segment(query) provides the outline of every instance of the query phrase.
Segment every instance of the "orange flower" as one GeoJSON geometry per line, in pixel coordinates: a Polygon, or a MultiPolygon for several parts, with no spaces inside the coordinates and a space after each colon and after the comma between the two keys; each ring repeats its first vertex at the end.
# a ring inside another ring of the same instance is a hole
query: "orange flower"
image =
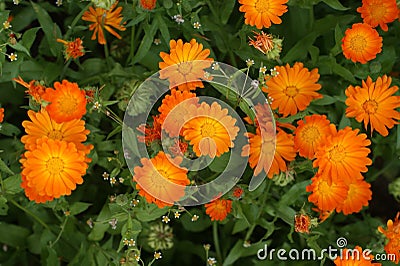
{"type": "Polygon", "coordinates": [[[206,214],[208,214],[211,219],[211,221],[221,221],[225,220],[226,216],[231,212],[232,204],[232,200],[220,199],[216,199],[209,203],[205,204],[206,210],[206,214]]]}
{"type": "Polygon", "coordinates": [[[353,24],[352,28],[345,31],[345,35],[342,40],[342,48],[344,56],[354,62],[354,63],[359,62],[364,64],[373,59],[376,58],[376,55],[381,52],[382,44],[382,37],[379,36],[378,32],[369,25],[364,23],[356,23],[358,24],[353,24]]]}
{"type": "Polygon", "coordinates": [[[344,216],[349,214],[354,213],[361,211],[363,206],[368,206],[368,202],[372,197],[372,193],[370,189],[370,184],[363,180],[352,179],[348,184],[347,182],[348,191],[346,199],[340,204],[336,208],[336,212],[343,212],[344,216]]]}
{"type": "Polygon", "coordinates": [[[41,103],[42,95],[45,93],[46,87],[42,85],[38,82],[35,80],[30,81],[29,84],[24,81],[23,80],[20,76],[17,80],[17,78],[12,79],[16,82],[28,89],[28,90],[24,91],[28,94],[33,97],[33,98],[37,103],[41,103]]]}
{"type": "Polygon", "coordinates": [[[126,29],[121,23],[123,19],[122,14],[121,16],[122,7],[118,7],[115,11],[114,9],[118,4],[117,0],[110,8],[109,10],[104,9],[99,7],[94,8],[89,6],[89,11],[85,12],[82,17],[82,20],[92,22],[94,23],[89,26],[89,30],[93,30],[93,33],[91,39],[94,40],[96,39],[96,35],[98,32],[98,43],[103,45],[107,43],[104,36],[103,28],[119,39],[121,39],[121,37],[113,28],[121,31],[125,31],[126,29]]]}
{"type": "Polygon", "coordinates": [[[143,196],[150,203],[155,203],[160,208],[171,206],[185,195],[185,186],[191,184],[187,176],[187,170],[188,169],[176,166],[182,162],[182,157],[171,158],[163,152],[159,152],[153,159],[143,158],[141,159],[142,167],[138,166],[134,168],[134,173],[133,180],[137,183],[136,187],[139,191],[139,195],[143,196]],[[182,187],[177,187],[176,185],[180,185],[182,187]]]}
{"type": "Polygon", "coordinates": [[[235,126],[237,120],[228,115],[228,109],[224,109],[216,102],[212,103],[211,106],[204,102],[198,107],[194,105],[189,106],[188,113],[183,120],[188,121],[183,126],[183,130],[182,134],[186,141],[190,141],[190,144],[193,145],[193,150],[196,154],[197,157],[209,155],[211,158],[218,157],[224,153],[229,151],[234,145],[233,141],[236,137],[240,127],[235,126]]]}
{"type": "Polygon", "coordinates": [[[313,167],[319,167],[318,173],[326,175],[334,179],[348,180],[357,179],[362,179],[360,172],[368,172],[367,165],[371,165],[372,161],[367,157],[371,150],[366,147],[372,143],[368,140],[366,134],[358,134],[359,130],[358,129],[352,130],[349,126],[343,129],[333,133],[324,139],[324,145],[318,149],[315,155],[316,159],[313,163],[313,167]]]}
{"type": "Polygon", "coordinates": [[[27,183],[23,184],[29,187],[28,192],[31,197],[40,196],[37,201],[42,201],[42,196],[58,198],[64,195],[70,195],[71,191],[75,189],[77,184],[83,184],[82,176],[84,175],[88,166],[85,162],[84,153],[77,150],[75,144],[46,138],[42,138],[37,142],[37,146],[35,150],[25,152],[24,156],[22,173],[26,178],[27,183]]]}
{"type": "Polygon", "coordinates": [[[314,69],[310,72],[307,68],[304,68],[302,63],[296,62],[292,68],[287,64],[284,66],[275,66],[276,70],[279,74],[273,77],[266,82],[266,86],[261,89],[269,94],[267,95],[272,98],[271,108],[274,109],[279,108],[277,111],[285,117],[296,114],[299,111],[304,111],[313,99],[322,98],[322,95],[316,92],[321,89],[321,84],[316,83],[319,78],[318,69],[314,69]]]}
{"type": "Polygon", "coordinates": [[[152,142],[157,140],[161,140],[161,124],[159,120],[160,120],[158,116],[153,116],[153,122],[151,126],[150,125],[142,124],[137,127],[137,130],[143,134],[145,135],[143,136],[138,136],[138,141],[145,143],[147,145],[151,144],[152,142]]]}
{"type": "Polygon", "coordinates": [[[245,12],[245,23],[251,26],[255,26],[259,29],[262,29],[264,27],[269,28],[272,23],[281,25],[282,21],[279,17],[283,15],[287,10],[287,6],[285,5],[289,0],[239,0],[240,5],[239,11],[245,12]]]}
{"type": "Polygon", "coordinates": [[[81,39],[79,38],[77,38],[73,41],[66,41],[61,39],[57,39],[57,42],[64,44],[65,50],[64,52],[66,60],[68,60],[71,58],[75,59],[84,55],[85,53],[84,48],[82,44],[83,43],[81,39]]]}
{"type": "Polygon", "coordinates": [[[239,187],[235,187],[233,191],[233,193],[232,193],[235,198],[239,199],[241,198],[244,191],[243,189],[239,187]]]}
{"type": "Polygon", "coordinates": [[[4,118],[4,108],[0,108],[0,123],[2,123],[4,118]]]}
{"type": "Polygon", "coordinates": [[[363,0],[361,7],[357,8],[357,12],[361,13],[361,17],[363,18],[364,23],[368,24],[375,29],[378,25],[385,31],[389,30],[386,23],[390,23],[394,21],[398,18],[399,12],[398,14],[398,9],[396,4],[396,0],[363,0]]]}
{"type": "Polygon", "coordinates": [[[372,263],[374,256],[371,254],[363,252],[361,247],[357,245],[354,249],[350,250],[346,248],[342,250],[340,256],[337,257],[334,261],[335,265],[338,266],[378,266],[382,264],[378,263],[372,263]]]}
{"type": "Polygon", "coordinates": [[[156,0],[140,0],[140,5],[141,5],[143,9],[149,10],[153,10],[155,8],[156,4],[156,0]]]}
{"type": "Polygon", "coordinates": [[[325,115],[314,115],[310,116],[305,116],[305,123],[302,119],[297,122],[298,126],[294,132],[295,136],[294,139],[295,149],[299,151],[299,155],[309,159],[313,159],[316,151],[318,147],[322,144],[323,138],[331,133],[330,121],[326,117],[325,115]]]}
{"type": "Polygon", "coordinates": [[[294,218],[294,222],[295,232],[303,233],[307,233],[308,235],[311,225],[311,220],[310,216],[303,214],[296,214],[294,218]]]}
{"type": "Polygon", "coordinates": [[[28,197],[29,200],[34,201],[37,203],[44,203],[47,201],[51,201],[55,198],[54,197],[45,195],[39,195],[37,191],[33,188],[28,186],[28,181],[27,181],[25,176],[23,175],[21,175],[22,179],[21,186],[24,190],[26,197],[28,197]]]}
{"type": "Polygon", "coordinates": [[[355,117],[358,122],[364,121],[365,130],[369,124],[371,124],[371,135],[374,130],[378,131],[383,136],[387,136],[389,133],[387,129],[393,128],[400,118],[400,112],[395,110],[400,106],[400,96],[396,96],[392,95],[398,90],[397,86],[390,87],[392,79],[386,75],[377,78],[376,82],[372,82],[372,78],[368,77],[366,82],[362,80],[362,87],[358,86],[354,87],[350,85],[346,90],[346,96],[348,97],[345,102],[347,106],[346,113],[346,117],[355,117]]]}
{"type": "Polygon", "coordinates": [[[160,79],[169,79],[170,85],[170,89],[177,86],[181,90],[193,90],[197,87],[203,88],[204,86],[200,79],[200,78],[204,78],[205,73],[204,69],[210,67],[213,60],[212,58],[207,58],[210,53],[209,49],[203,49],[203,45],[198,43],[193,39],[188,43],[184,43],[180,38],[178,41],[172,40],[170,42],[170,53],[168,54],[161,51],[160,56],[164,61],[159,63],[160,71],[160,79]]]}
{"type": "Polygon", "coordinates": [[[45,94],[42,95],[42,99],[51,103],[46,106],[46,110],[47,110],[51,118],[55,120],[57,123],[66,122],[75,119],[81,119],[86,112],[86,101],[85,92],[79,88],[77,83],[72,83],[66,80],[63,80],[62,83],[56,82],[54,84],[55,89],[51,88],[47,88],[45,94]]]}
{"type": "Polygon", "coordinates": [[[385,250],[388,255],[393,253],[396,257],[387,257],[397,264],[399,263],[400,259],[400,223],[399,219],[400,213],[397,213],[396,217],[393,222],[390,218],[387,222],[387,230],[383,229],[383,227],[379,226],[378,231],[386,236],[388,240],[388,242],[385,246],[385,250]]]}
{"type": "Polygon", "coordinates": [[[332,211],[340,204],[345,200],[348,193],[348,188],[342,179],[333,179],[325,174],[321,174],[317,173],[312,179],[312,183],[306,187],[306,192],[313,192],[309,195],[308,200],[316,205],[320,211],[332,211]]]}

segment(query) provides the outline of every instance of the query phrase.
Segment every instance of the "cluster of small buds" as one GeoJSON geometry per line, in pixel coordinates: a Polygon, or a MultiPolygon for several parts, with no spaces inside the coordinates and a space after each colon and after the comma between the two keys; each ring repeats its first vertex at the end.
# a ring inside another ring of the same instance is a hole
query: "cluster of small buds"
{"type": "Polygon", "coordinates": [[[115,230],[117,227],[118,220],[115,218],[114,218],[110,221],[109,222],[109,223],[112,229],[115,230]]]}
{"type": "Polygon", "coordinates": [[[103,172],[102,176],[104,180],[108,180],[110,175],[106,172],[103,172]]]}
{"type": "Polygon", "coordinates": [[[181,215],[180,213],[176,211],[175,213],[174,211],[174,217],[175,219],[179,219],[181,215]]]}
{"type": "Polygon", "coordinates": [[[220,63],[216,62],[212,64],[212,70],[219,70],[220,68],[219,64],[220,63]]]}
{"type": "Polygon", "coordinates": [[[157,260],[162,258],[162,256],[161,252],[159,252],[155,251],[154,256],[155,259],[157,260]]]}
{"type": "Polygon", "coordinates": [[[194,222],[198,220],[199,218],[199,216],[195,214],[195,215],[192,216],[191,221],[194,222]]]}
{"type": "Polygon", "coordinates": [[[250,67],[254,65],[254,60],[252,59],[246,59],[246,61],[245,61],[247,66],[250,67]]]}
{"type": "Polygon", "coordinates": [[[280,74],[279,73],[275,67],[272,69],[270,69],[271,74],[272,76],[276,76],[280,74]]]}
{"type": "Polygon", "coordinates": [[[123,243],[126,247],[127,246],[132,247],[136,245],[136,244],[135,240],[131,238],[131,239],[124,238],[123,243]]]}
{"type": "Polygon", "coordinates": [[[169,217],[164,215],[163,217],[162,215],[162,222],[163,222],[167,224],[170,222],[170,218],[169,217]]]}
{"type": "Polygon", "coordinates": [[[209,251],[211,247],[211,245],[209,244],[204,244],[203,247],[206,251],[209,251]]]}
{"type": "Polygon", "coordinates": [[[215,258],[211,257],[210,256],[207,260],[207,264],[210,266],[212,266],[216,264],[217,262],[215,258]]]}
{"type": "Polygon", "coordinates": [[[155,38],[153,42],[155,45],[160,45],[161,43],[161,39],[157,38],[155,38]]]}
{"type": "Polygon", "coordinates": [[[180,24],[184,23],[184,19],[183,19],[182,15],[178,14],[176,15],[174,15],[173,18],[175,21],[176,22],[179,24],[180,24]]]}
{"type": "Polygon", "coordinates": [[[200,22],[194,22],[193,25],[194,29],[199,29],[201,26],[200,22]]]}

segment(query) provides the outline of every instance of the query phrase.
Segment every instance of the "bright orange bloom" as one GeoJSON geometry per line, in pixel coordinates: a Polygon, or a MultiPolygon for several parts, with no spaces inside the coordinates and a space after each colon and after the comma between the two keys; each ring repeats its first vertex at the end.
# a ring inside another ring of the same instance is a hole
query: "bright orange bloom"
{"type": "Polygon", "coordinates": [[[225,220],[226,216],[231,212],[232,204],[232,200],[220,199],[216,199],[209,203],[205,204],[206,210],[206,214],[210,215],[211,221],[221,221],[225,220]]]}
{"type": "Polygon", "coordinates": [[[156,1],[158,0],[140,0],[140,5],[141,5],[143,9],[149,10],[153,10],[155,8],[156,4],[156,1]]]}
{"type": "Polygon", "coordinates": [[[25,176],[23,175],[21,175],[22,179],[21,186],[24,190],[26,197],[28,197],[29,200],[34,201],[37,203],[44,203],[47,201],[51,201],[55,198],[54,197],[45,195],[39,195],[35,188],[29,187],[25,176]]]}
{"type": "Polygon", "coordinates": [[[400,106],[400,96],[393,95],[398,89],[397,85],[390,87],[392,79],[385,75],[377,78],[376,82],[372,82],[372,79],[368,76],[367,80],[362,82],[362,87],[358,86],[354,87],[350,85],[345,91],[347,98],[345,102],[347,106],[346,113],[346,117],[354,117],[359,122],[364,121],[365,130],[369,124],[371,124],[371,135],[374,130],[378,131],[383,136],[387,136],[389,133],[387,129],[393,128],[400,118],[400,112],[395,110],[400,106]]]}
{"type": "Polygon", "coordinates": [[[366,134],[359,134],[359,129],[352,130],[349,126],[343,129],[333,133],[325,138],[323,144],[317,151],[315,155],[316,159],[313,163],[313,167],[319,167],[318,173],[331,177],[333,179],[349,180],[356,179],[362,179],[361,172],[368,172],[367,166],[372,164],[372,160],[367,157],[371,150],[366,147],[372,143],[368,140],[366,134]]]}
{"type": "Polygon", "coordinates": [[[323,138],[331,133],[330,121],[326,117],[325,115],[317,115],[305,116],[305,123],[302,119],[297,122],[298,126],[294,132],[295,136],[294,139],[295,149],[299,151],[299,155],[309,159],[313,159],[316,151],[318,147],[322,144],[323,138]]]}
{"type": "Polygon", "coordinates": [[[348,188],[342,179],[333,179],[329,176],[322,174],[317,173],[312,179],[312,183],[306,187],[306,192],[313,192],[309,195],[308,200],[316,205],[320,211],[332,211],[340,204],[345,200],[348,193],[348,188]]]}
{"type": "Polygon", "coordinates": [[[342,48],[344,56],[354,62],[354,63],[359,62],[364,64],[371,60],[376,58],[376,55],[382,51],[382,37],[379,36],[378,32],[369,25],[364,23],[357,23],[353,24],[352,28],[345,31],[345,35],[342,40],[342,48]]]}
{"type": "Polygon", "coordinates": [[[42,196],[58,198],[64,195],[70,195],[71,191],[75,189],[77,184],[82,184],[83,182],[82,176],[85,174],[88,166],[85,162],[85,157],[83,152],[78,151],[75,145],[71,142],[60,141],[46,138],[42,138],[37,142],[37,146],[35,150],[25,152],[24,156],[27,160],[23,160],[23,168],[22,173],[26,178],[26,186],[35,191],[30,196],[39,195],[38,201],[42,201],[42,196]]]}
{"type": "Polygon", "coordinates": [[[159,116],[153,116],[153,122],[151,126],[147,124],[142,124],[137,127],[137,130],[143,134],[145,135],[141,136],[138,136],[138,141],[145,143],[147,145],[151,144],[152,142],[157,140],[161,140],[161,125],[160,121],[159,116]]]}
{"type": "Polygon", "coordinates": [[[347,182],[348,191],[346,199],[340,204],[336,208],[336,212],[343,212],[344,215],[360,212],[363,206],[368,206],[368,202],[372,197],[372,193],[370,189],[370,184],[363,180],[352,179],[348,184],[347,182]]]}
{"type": "Polygon", "coordinates": [[[363,18],[364,23],[368,24],[375,29],[378,25],[385,31],[389,30],[386,23],[390,23],[396,20],[399,14],[398,9],[396,4],[396,0],[363,0],[361,7],[357,8],[357,12],[361,13],[361,17],[363,18]]]}
{"type": "Polygon", "coordinates": [[[185,194],[185,186],[190,184],[187,174],[188,170],[185,168],[176,166],[182,162],[182,157],[171,158],[163,152],[159,152],[153,159],[143,158],[141,159],[142,167],[138,166],[134,168],[134,173],[133,180],[137,182],[136,187],[139,191],[139,195],[143,196],[150,203],[155,203],[160,208],[174,205],[171,204],[181,199],[185,194]],[[176,184],[183,187],[176,187],[176,184]]]}
{"type": "Polygon", "coordinates": [[[323,211],[317,208],[311,208],[315,211],[319,213],[319,223],[321,223],[325,221],[326,219],[330,217],[330,215],[334,212],[334,208],[333,210],[325,211],[323,211]]]}
{"type": "Polygon", "coordinates": [[[296,214],[294,218],[294,222],[295,232],[304,233],[309,233],[309,230],[311,226],[311,220],[310,216],[303,214],[296,214]]]}
{"type": "Polygon", "coordinates": [[[61,39],[57,39],[57,42],[64,44],[65,50],[64,52],[66,60],[68,60],[71,58],[75,59],[84,55],[85,53],[82,40],[79,38],[77,38],[73,41],[66,41],[61,39]]]}
{"type": "Polygon", "coordinates": [[[4,118],[4,108],[0,108],[0,123],[2,123],[4,118]]]}
{"type": "Polygon", "coordinates": [[[98,44],[106,44],[106,40],[104,36],[103,28],[119,39],[121,39],[121,37],[113,28],[121,31],[125,31],[126,29],[121,23],[123,19],[122,14],[121,16],[122,7],[119,7],[114,10],[114,9],[118,4],[117,0],[110,8],[109,10],[104,9],[99,7],[94,8],[89,6],[89,10],[84,13],[81,20],[92,22],[94,23],[89,26],[89,30],[93,30],[93,33],[91,39],[94,40],[96,39],[96,34],[98,34],[98,44]]]}
{"type": "Polygon", "coordinates": [[[75,119],[81,119],[86,112],[86,100],[85,91],[80,89],[77,83],[72,83],[64,79],[61,84],[60,82],[54,82],[54,88],[47,88],[45,94],[42,95],[42,99],[51,103],[46,106],[46,110],[47,110],[51,118],[55,120],[57,123],[66,122],[75,119]]]}
{"type": "Polygon", "coordinates": [[[273,22],[273,24],[280,24],[283,22],[280,18],[287,10],[287,6],[285,5],[289,0],[239,0],[240,6],[238,11],[245,12],[245,23],[251,26],[255,26],[259,29],[262,29],[264,27],[269,28],[273,22]]]}
{"type": "Polygon", "coordinates": [[[399,220],[400,212],[398,213],[397,213],[396,217],[393,222],[390,218],[387,222],[387,230],[383,229],[383,227],[379,226],[378,231],[386,236],[388,240],[388,242],[385,246],[385,250],[387,254],[395,254],[395,257],[393,261],[397,264],[400,262],[400,222],[399,220]]]}
{"type": "Polygon", "coordinates": [[[284,66],[275,66],[276,70],[279,74],[273,77],[266,82],[266,86],[261,89],[269,94],[267,95],[272,98],[271,108],[274,109],[280,108],[277,111],[285,117],[296,114],[299,111],[305,110],[312,100],[315,99],[322,98],[322,95],[316,92],[321,89],[321,85],[317,83],[319,78],[318,69],[314,69],[310,72],[307,68],[304,67],[302,63],[296,62],[292,68],[287,64],[284,66]]]}
{"type": "Polygon", "coordinates": [[[183,126],[183,130],[182,134],[186,141],[190,141],[190,144],[193,145],[193,150],[196,154],[196,156],[204,156],[208,155],[212,158],[220,156],[234,146],[233,140],[235,139],[239,131],[239,127],[235,126],[237,120],[229,115],[228,114],[228,109],[224,109],[216,102],[212,103],[211,106],[204,102],[198,107],[194,105],[189,106],[188,113],[184,118],[186,122],[183,126]]]}
{"type": "Polygon", "coordinates": [[[41,103],[42,95],[45,93],[46,87],[42,85],[38,82],[35,80],[30,81],[29,84],[24,81],[21,77],[18,77],[18,79],[16,78],[12,79],[21,85],[28,89],[28,90],[24,91],[28,94],[33,97],[33,98],[37,103],[41,103]]]}
{"type": "Polygon", "coordinates": [[[334,261],[335,265],[338,266],[378,266],[382,264],[378,263],[373,263],[372,261],[374,257],[372,254],[367,253],[363,253],[362,249],[360,246],[356,246],[355,248],[350,250],[346,248],[341,251],[341,256],[338,256],[334,261]],[[365,257],[368,256],[368,258],[365,257]]]}
{"type": "Polygon", "coordinates": [[[233,193],[232,193],[235,198],[239,199],[241,198],[244,191],[243,189],[239,187],[235,187],[233,191],[233,193]]]}
{"type": "Polygon", "coordinates": [[[184,43],[180,38],[178,41],[172,40],[170,42],[170,53],[168,54],[161,51],[160,56],[164,61],[159,63],[160,73],[160,79],[169,79],[171,89],[178,86],[179,90],[193,90],[197,87],[204,88],[204,86],[200,79],[205,77],[205,73],[204,69],[210,67],[213,60],[212,58],[207,58],[210,53],[210,49],[203,49],[203,44],[197,43],[195,39],[193,39],[188,43],[184,43]]]}

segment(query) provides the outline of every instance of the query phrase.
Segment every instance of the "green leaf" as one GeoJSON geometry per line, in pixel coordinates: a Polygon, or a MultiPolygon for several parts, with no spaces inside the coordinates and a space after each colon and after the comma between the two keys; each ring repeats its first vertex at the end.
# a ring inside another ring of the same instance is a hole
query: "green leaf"
{"type": "Polygon", "coordinates": [[[1,171],[10,175],[15,175],[15,174],[5,163],[1,158],[0,160],[0,171],[1,171]]]}
{"type": "Polygon", "coordinates": [[[20,43],[15,43],[17,44],[8,44],[9,46],[18,51],[20,51],[28,55],[29,57],[30,55],[30,53],[28,49],[20,43]]]}
{"type": "Polygon", "coordinates": [[[7,215],[8,209],[7,200],[4,196],[0,196],[0,215],[7,215]]]}
{"type": "Polygon", "coordinates": [[[4,189],[7,194],[16,194],[22,191],[21,185],[20,185],[22,181],[20,174],[18,174],[9,177],[3,181],[3,183],[4,189]]]}
{"type": "Polygon", "coordinates": [[[11,224],[3,223],[5,222],[0,222],[0,243],[2,243],[8,245],[12,247],[19,248],[24,247],[26,244],[26,239],[30,233],[30,231],[24,227],[11,224]]]}
{"type": "Polygon", "coordinates": [[[312,103],[313,105],[317,105],[321,106],[328,105],[332,104],[338,101],[337,99],[331,96],[327,95],[323,95],[323,98],[314,100],[312,103]]]}
{"type": "Polygon", "coordinates": [[[60,265],[60,261],[59,261],[57,253],[54,249],[47,246],[46,248],[46,252],[44,252],[44,253],[46,257],[45,261],[47,266],[49,266],[60,265]]]}
{"type": "Polygon", "coordinates": [[[307,55],[307,52],[315,41],[318,36],[315,32],[312,32],[296,43],[287,53],[283,58],[283,62],[291,62],[296,60],[300,60],[304,59],[307,55]]]}
{"type": "Polygon", "coordinates": [[[354,83],[358,83],[357,82],[352,72],[350,71],[346,68],[335,62],[335,63],[332,64],[332,69],[334,73],[340,76],[354,84],[354,83]]]}
{"type": "Polygon", "coordinates": [[[10,124],[6,122],[5,122],[0,125],[0,134],[2,134],[6,136],[15,136],[20,134],[21,132],[19,128],[12,124],[10,124]]]}
{"type": "Polygon", "coordinates": [[[163,209],[158,208],[158,206],[154,204],[147,204],[141,209],[137,209],[136,214],[137,219],[143,222],[145,222],[152,221],[157,219],[166,213],[167,213],[168,209],[169,208],[161,208],[163,209]]]}
{"type": "Polygon", "coordinates": [[[243,231],[248,228],[249,228],[250,224],[248,223],[246,219],[238,219],[235,223],[233,228],[232,230],[232,234],[235,234],[239,232],[243,231]]]}
{"type": "Polygon", "coordinates": [[[161,1],[163,2],[163,6],[167,9],[169,9],[173,7],[173,2],[170,0],[163,0],[165,1],[161,1]]]}
{"type": "Polygon", "coordinates": [[[203,231],[209,227],[211,226],[211,221],[209,217],[205,215],[200,210],[196,209],[195,209],[190,213],[193,215],[198,215],[199,217],[197,221],[192,221],[192,216],[186,213],[181,216],[183,217],[180,218],[183,228],[188,231],[193,232],[199,232],[203,231]]]}
{"type": "Polygon", "coordinates": [[[138,24],[142,21],[145,20],[145,19],[148,15],[147,11],[146,13],[142,13],[138,15],[129,22],[126,26],[126,27],[130,27],[138,24]]]}
{"type": "Polygon", "coordinates": [[[231,14],[234,9],[236,1],[237,0],[226,0],[221,3],[223,3],[222,8],[221,17],[221,22],[222,24],[226,24],[228,21],[231,14]]]}
{"type": "Polygon", "coordinates": [[[350,9],[346,7],[345,7],[337,0],[323,0],[323,2],[332,8],[336,10],[343,11],[350,9]]]}
{"type": "Polygon", "coordinates": [[[226,266],[233,265],[233,263],[237,261],[240,258],[250,256],[255,256],[260,248],[261,249],[262,249],[272,241],[257,242],[259,243],[252,244],[250,247],[244,247],[243,244],[243,240],[238,240],[234,246],[230,251],[228,255],[225,259],[223,264],[221,265],[226,266]]]}
{"type": "Polygon", "coordinates": [[[81,213],[85,211],[92,205],[91,203],[79,202],[75,202],[70,205],[69,210],[71,214],[72,215],[76,215],[81,213]]]}
{"type": "Polygon", "coordinates": [[[156,17],[155,17],[158,21],[159,29],[164,40],[166,44],[168,44],[170,40],[170,35],[169,30],[166,23],[160,14],[161,13],[157,13],[156,17]]]}
{"type": "Polygon", "coordinates": [[[37,34],[37,32],[39,29],[39,27],[35,27],[37,28],[33,28],[29,29],[23,34],[21,42],[25,48],[26,47],[29,50],[31,47],[36,38],[37,34]]]}
{"type": "Polygon", "coordinates": [[[153,25],[145,25],[144,27],[145,35],[142,40],[136,53],[132,60],[133,64],[137,63],[147,54],[150,49],[152,44],[158,27],[159,27],[158,22],[157,20],[154,20],[152,24],[153,25]]]}
{"type": "Polygon", "coordinates": [[[285,206],[284,205],[288,206],[293,204],[302,196],[307,194],[306,190],[306,186],[310,184],[310,181],[308,180],[301,182],[294,185],[282,196],[280,202],[279,200],[279,205],[285,206]]]}
{"type": "Polygon", "coordinates": [[[342,129],[348,126],[351,126],[351,122],[349,118],[347,117],[346,117],[345,113],[344,113],[339,124],[338,128],[341,129],[342,129]]]}

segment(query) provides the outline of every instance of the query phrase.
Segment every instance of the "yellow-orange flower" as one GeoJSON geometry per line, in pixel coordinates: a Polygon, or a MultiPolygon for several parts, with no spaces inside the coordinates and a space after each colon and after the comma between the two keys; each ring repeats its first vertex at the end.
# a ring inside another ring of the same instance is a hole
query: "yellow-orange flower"
{"type": "Polygon", "coordinates": [[[142,158],[141,161],[142,167],[138,166],[134,168],[134,173],[133,180],[137,183],[136,187],[139,191],[139,195],[143,196],[150,203],[155,203],[160,208],[174,205],[171,203],[178,201],[185,195],[185,187],[176,187],[175,184],[182,186],[190,185],[190,181],[187,177],[187,169],[182,167],[177,167],[182,161],[182,157],[176,157],[172,159],[171,157],[163,152],[159,152],[155,157],[150,159],[146,158],[142,158]]]}
{"type": "Polygon", "coordinates": [[[344,216],[349,214],[354,213],[361,211],[363,206],[368,206],[368,202],[372,197],[372,192],[370,189],[370,184],[363,180],[352,179],[348,184],[347,182],[348,191],[346,199],[340,204],[336,208],[336,212],[343,212],[344,216]]]}
{"type": "Polygon", "coordinates": [[[79,38],[77,38],[73,41],[66,41],[61,39],[57,39],[57,42],[64,44],[65,51],[64,52],[66,60],[68,60],[71,58],[75,59],[84,55],[85,53],[83,45],[83,41],[79,38]]]}
{"type": "Polygon", "coordinates": [[[251,26],[255,26],[259,29],[262,29],[263,27],[268,28],[273,24],[280,24],[283,22],[280,18],[287,10],[287,6],[285,5],[289,0],[239,0],[240,6],[238,11],[245,12],[245,23],[251,26]]]}
{"type": "Polygon", "coordinates": [[[279,108],[278,111],[284,117],[295,114],[299,111],[304,111],[313,99],[322,98],[321,94],[316,92],[321,89],[321,85],[317,83],[319,78],[318,69],[314,69],[310,72],[307,68],[304,67],[302,63],[296,62],[292,68],[288,63],[286,66],[275,66],[276,70],[279,74],[273,77],[266,82],[266,87],[262,87],[263,91],[268,93],[268,96],[272,98],[271,108],[275,109],[279,108]]]}
{"type": "Polygon", "coordinates": [[[324,139],[324,145],[318,149],[315,155],[316,159],[313,163],[313,167],[319,167],[318,173],[321,173],[334,179],[348,180],[357,179],[362,179],[361,172],[368,172],[367,166],[372,164],[372,160],[367,157],[371,150],[367,147],[372,143],[368,140],[366,134],[359,134],[359,129],[352,130],[349,126],[343,129],[333,133],[324,139]]]}
{"type": "Polygon", "coordinates": [[[353,24],[352,28],[345,31],[345,35],[342,40],[342,48],[344,56],[354,62],[354,63],[359,62],[364,64],[373,59],[377,57],[375,56],[382,51],[382,37],[379,36],[378,32],[369,25],[365,23],[357,23],[353,24]]]}
{"type": "Polygon", "coordinates": [[[326,117],[325,115],[313,115],[311,116],[305,116],[305,123],[302,119],[297,122],[298,126],[294,132],[295,135],[294,138],[295,149],[299,151],[299,155],[309,159],[313,159],[317,148],[322,144],[323,138],[331,133],[330,121],[326,117]]]}
{"type": "Polygon", "coordinates": [[[196,154],[196,156],[204,156],[209,155],[211,158],[218,157],[224,153],[229,151],[234,145],[233,141],[236,137],[240,128],[236,126],[236,119],[228,115],[228,109],[224,109],[216,102],[212,103],[211,106],[204,102],[198,107],[194,105],[189,106],[188,113],[184,118],[186,122],[183,126],[182,136],[193,145],[193,150],[196,154]]]}
{"type": "Polygon", "coordinates": [[[346,113],[346,117],[354,117],[359,122],[363,121],[366,130],[369,123],[371,126],[371,134],[375,130],[385,137],[389,134],[387,128],[393,128],[400,118],[400,112],[395,110],[400,106],[400,96],[396,96],[392,95],[398,90],[397,86],[390,87],[392,79],[386,75],[377,78],[376,82],[372,82],[372,80],[369,76],[366,81],[362,81],[362,87],[358,86],[354,87],[350,85],[345,91],[347,98],[345,102],[347,106],[346,113]]]}
{"type": "Polygon", "coordinates": [[[170,84],[170,88],[178,87],[181,90],[194,90],[196,87],[203,88],[204,86],[200,79],[205,77],[205,73],[204,69],[210,67],[213,59],[208,57],[210,53],[210,49],[203,49],[203,44],[197,43],[195,39],[193,39],[188,43],[184,43],[180,38],[178,41],[172,40],[170,42],[170,53],[168,54],[161,51],[160,56],[164,61],[159,63],[160,73],[160,79],[169,79],[170,84]]]}
{"type": "Polygon", "coordinates": [[[82,176],[84,175],[88,166],[85,162],[85,157],[83,152],[78,151],[75,145],[71,142],[60,141],[46,138],[38,140],[36,149],[32,151],[27,151],[24,155],[22,175],[24,175],[27,182],[25,185],[30,188],[27,193],[33,198],[35,193],[37,195],[58,198],[64,195],[70,195],[71,191],[75,189],[77,184],[82,184],[83,182],[82,176]],[[34,192],[30,191],[31,188],[34,192]]]}
{"type": "Polygon", "coordinates": [[[46,87],[42,85],[38,82],[35,80],[30,81],[29,84],[24,81],[21,77],[20,77],[12,79],[16,82],[28,89],[28,90],[24,91],[28,94],[33,97],[33,98],[37,103],[41,103],[42,95],[45,93],[46,87]]]}
{"type": "Polygon", "coordinates": [[[391,23],[397,19],[399,14],[396,2],[396,0],[363,0],[361,7],[357,8],[357,12],[361,13],[361,17],[363,18],[364,23],[368,24],[375,29],[378,25],[385,31],[389,30],[386,23],[391,23]]]}
{"type": "Polygon", "coordinates": [[[220,199],[216,199],[209,203],[205,204],[206,211],[206,215],[207,213],[211,219],[211,221],[221,221],[225,220],[226,216],[231,212],[232,204],[232,200],[220,199]]]}
{"type": "Polygon", "coordinates": [[[390,257],[392,258],[387,257],[396,263],[397,265],[400,261],[400,222],[399,220],[400,212],[398,212],[394,221],[390,219],[387,222],[387,230],[383,229],[383,227],[379,226],[378,229],[379,232],[385,235],[388,240],[387,244],[385,246],[385,250],[388,255],[390,254],[394,254],[396,258],[390,257]]]}
{"type": "Polygon", "coordinates": [[[44,195],[39,195],[35,188],[29,187],[25,176],[23,175],[21,175],[22,179],[21,186],[24,190],[26,197],[28,197],[29,200],[34,201],[37,203],[44,203],[48,201],[52,201],[54,198],[55,197],[44,195]]]}
{"type": "Polygon", "coordinates": [[[341,256],[338,256],[334,261],[335,265],[338,266],[378,266],[382,264],[378,263],[373,263],[372,261],[374,257],[372,254],[364,252],[360,246],[356,246],[354,249],[350,250],[346,248],[341,251],[341,256]]]}
{"type": "Polygon", "coordinates": [[[4,108],[0,108],[0,123],[2,123],[4,118],[4,108]]]}
{"type": "Polygon", "coordinates": [[[49,102],[46,108],[51,118],[55,120],[57,123],[66,122],[75,119],[81,119],[86,112],[86,103],[87,103],[84,90],[80,90],[77,83],[72,83],[64,79],[61,84],[60,82],[54,82],[54,88],[47,88],[45,93],[42,95],[42,99],[49,102]]]}
{"type": "Polygon", "coordinates": [[[92,22],[94,23],[89,26],[89,30],[93,31],[91,39],[94,40],[96,39],[96,34],[98,34],[98,44],[106,44],[106,40],[104,36],[103,28],[119,39],[121,39],[121,37],[113,28],[121,31],[125,31],[126,29],[121,23],[123,19],[121,13],[123,8],[121,7],[116,8],[118,1],[116,1],[109,10],[104,9],[99,7],[94,8],[89,6],[89,10],[84,13],[81,20],[92,22]]]}

